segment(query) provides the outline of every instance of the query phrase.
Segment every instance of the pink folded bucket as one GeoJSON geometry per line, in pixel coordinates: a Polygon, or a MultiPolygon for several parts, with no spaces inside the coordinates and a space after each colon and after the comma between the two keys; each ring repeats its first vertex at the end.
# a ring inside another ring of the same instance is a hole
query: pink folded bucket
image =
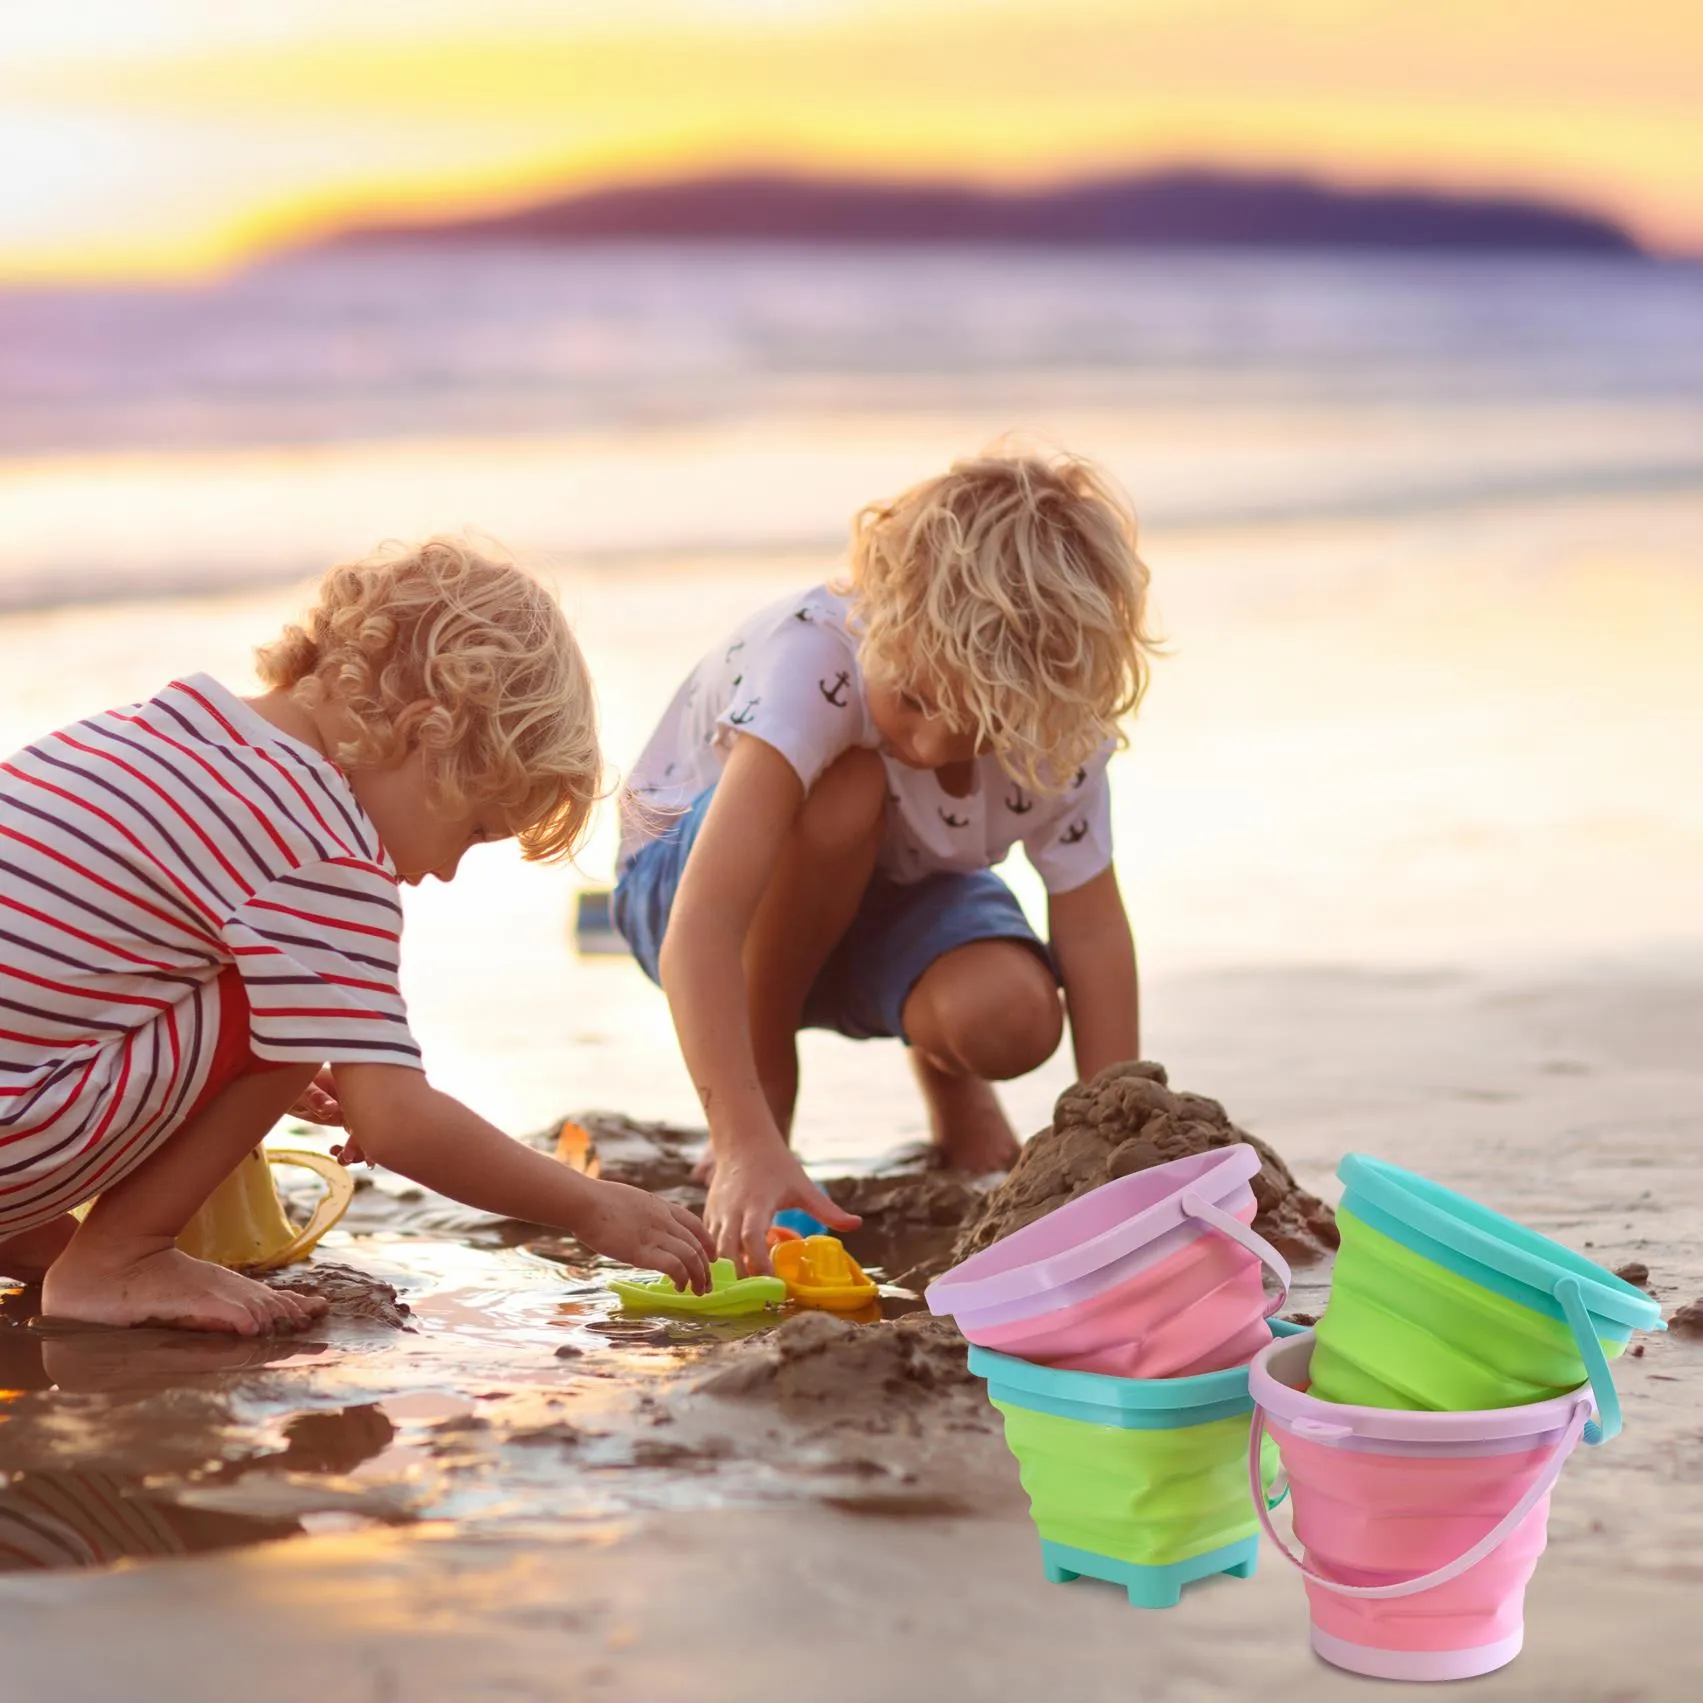
{"type": "Polygon", "coordinates": [[[1314,1652],[1336,1667],[1385,1680],[1446,1681],[1486,1674],[1512,1661],[1522,1648],[1524,1593],[1546,1543],[1549,1495],[1591,1416],[1593,1399],[1588,1384],[1567,1396],[1521,1406],[1475,1411],[1409,1411],[1323,1402],[1307,1392],[1313,1334],[1277,1340],[1253,1360],[1248,1376],[1256,1407],[1248,1454],[1256,1511],[1280,1553],[1305,1577],[1314,1652]],[[1276,1440],[1289,1486],[1294,1532],[1305,1553],[1294,1555],[1274,1528],[1265,1507],[1261,1436],[1267,1429],[1276,1440]]]}
{"type": "Polygon", "coordinates": [[[1196,1375],[1244,1364],[1271,1339],[1265,1320],[1284,1305],[1291,1273],[1279,1253],[1249,1228],[1257,1207],[1249,1184],[1260,1163],[1251,1145],[1238,1145],[1190,1156],[1110,1182],[1035,1221],[940,1277],[925,1293],[932,1312],[952,1316],[967,1339],[982,1347],[1061,1369],[1146,1378],[1196,1375]],[[1268,1299],[1262,1280],[1267,1268],[1277,1276],[1282,1292],[1268,1299]]]}

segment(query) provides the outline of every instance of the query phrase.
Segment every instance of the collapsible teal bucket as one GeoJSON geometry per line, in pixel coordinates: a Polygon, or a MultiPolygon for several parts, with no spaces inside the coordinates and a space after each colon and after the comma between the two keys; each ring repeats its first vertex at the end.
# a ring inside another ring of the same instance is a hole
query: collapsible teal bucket
{"type": "MultiPolygon", "coordinates": [[[[982,1347],[969,1350],[969,1370],[987,1381],[990,1400],[1003,1417],[1007,1444],[1016,1458],[1039,1536],[1046,1579],[1061,1583],[1088,1576],[1118,1584],[1136,1607],[1174,1607],[1188,1583],[1223,1572],[1242,1579],[1253,1575],[1258,1553],[1258,1519],[1250,1498],[1246,1464],[1252,1408],[1247,1366],[1188,1377],[1133,1379],[1038,1366],[982,1347]]],[[[1272,1320],[1273,1335],[1295,1335],[1300,1327],[1272,1320]]],[[[1275,1451],[1267,1461],[1267,1484],[1277,1476],[1275,1451]]]]}
{"type": "Polygon", "coordinates": [[[1311,1367],[1312,1393],[1324,1400],[1358,1406],[1440,1411],[1478,1411],[1557,1399],[1588,1381],[1600,1418],[1585,1427],[1585,1441],[1595,1444],[1618,1434],[1622,1417],[1608,1361],[1623,1351],[1633,1330],[1663,1329],[1658,1302],[1585,1257],[1439,1184],[1382,1161],[1351,1153],[1338,1168],[1345,1190],[1337,1215],[1342,1241],[1311,1367]]]}

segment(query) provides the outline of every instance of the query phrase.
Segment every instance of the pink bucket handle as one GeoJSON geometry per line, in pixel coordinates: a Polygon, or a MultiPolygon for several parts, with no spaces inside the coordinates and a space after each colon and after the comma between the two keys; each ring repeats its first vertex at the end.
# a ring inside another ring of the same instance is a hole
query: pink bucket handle
{"type": "Polygon", "coordinates": [[[1286,1304],[1292,1280],[1290,1266],[1272,1245],[1236,1218],[1192,1190],[1182,1193],[1177,1204],[1184,1215],[1205,1224],[1241,1246],[1277,1277],[1282,1292],[1269,1301],[1262,1316],[1269,1319],[1286,1304]]]}
{"type": "Polygon", "coordinates": [[[1364,1600],[1387,1600],[1415,1595],[1451,1582],[1489,1557],[1514,1532],[1553,1489],[1568,1458],[1583,1433],[1592,1407],[1588,1397],[1576,1403],[1571,1419],[1548,1464],[1516,1504],[1493,1529],[1456,1560],[1418,1577],[1379,1586],[1350,1586],[1332,1580],[1310,1569],[1285,1543],[1271,1522],[1261,1467],[1261,1442],[1265,1434],[1265,1411],[1256,1404],[1250,1428],[1250,1481],[1261,1526],[1280,1554],[1308,1580],[1340,1596],[1364,1600]]]}

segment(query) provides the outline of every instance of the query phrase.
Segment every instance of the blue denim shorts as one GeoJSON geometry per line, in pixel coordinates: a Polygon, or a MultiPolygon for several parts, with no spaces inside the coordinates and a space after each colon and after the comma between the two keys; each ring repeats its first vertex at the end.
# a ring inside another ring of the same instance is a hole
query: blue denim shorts
{"type": "MultiPolygon", "coordinates": [[[[823,967],[807,999],[803,1027],[831,1030],[854,1039],[905,1038],[901,1012],[912,989],[932,963],[957,947],[983,940],[1014,940],[1031,948],[1056,975],[1051,955],[1031,927],[1011,890],[992,870],[940,872],[913,883],[897,884],[876,873],[852,922],[823,967]]],[[[658,959],[678,886],[715,789],[707,788],[663,834],[640,849],[619,879],[612,905],[613,921],[648,977],[659,983],[658,959]]]]}

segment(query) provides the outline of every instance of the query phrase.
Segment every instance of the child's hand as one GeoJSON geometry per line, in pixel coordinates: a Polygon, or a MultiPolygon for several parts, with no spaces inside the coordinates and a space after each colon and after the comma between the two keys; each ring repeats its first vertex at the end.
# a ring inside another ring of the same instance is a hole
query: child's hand
{"type": "Polygon", "coordinates": [[[344,1123],[343,1112],[337,1096],[331,1067],[327,1066],[321,1069],[299,1099],[290,1107],[288,1115],[304,1122],[323,1126],[342,1127],[344,1123]]]}
{"type": "Polygon", "coordinates": [[[777,1210],[793,1206],[813,1214],[831,1230],[853,1230],[861,1224],[860,1218],[841,1209],[808,1178],[795,1156],[778,1142],[760,1154],[736,1154],[717,1158],[705,1213],[716,1251],[735,1260],[745,1275],[770,1271],[767,1233],[777,1210]]]}
{"type": "Polygon", "coordinates": [[[584,1207],[573,1226],[575,1236],[593,1250],[641,1269],[657,1271],[696,1293],[705,1293],[710,1287],[708,1265],[715,1247],[701,1221],[685,1208],[664,1201],[640,1189],[612,1181],[598,1181],[589,1186],[584,1207]]]}

